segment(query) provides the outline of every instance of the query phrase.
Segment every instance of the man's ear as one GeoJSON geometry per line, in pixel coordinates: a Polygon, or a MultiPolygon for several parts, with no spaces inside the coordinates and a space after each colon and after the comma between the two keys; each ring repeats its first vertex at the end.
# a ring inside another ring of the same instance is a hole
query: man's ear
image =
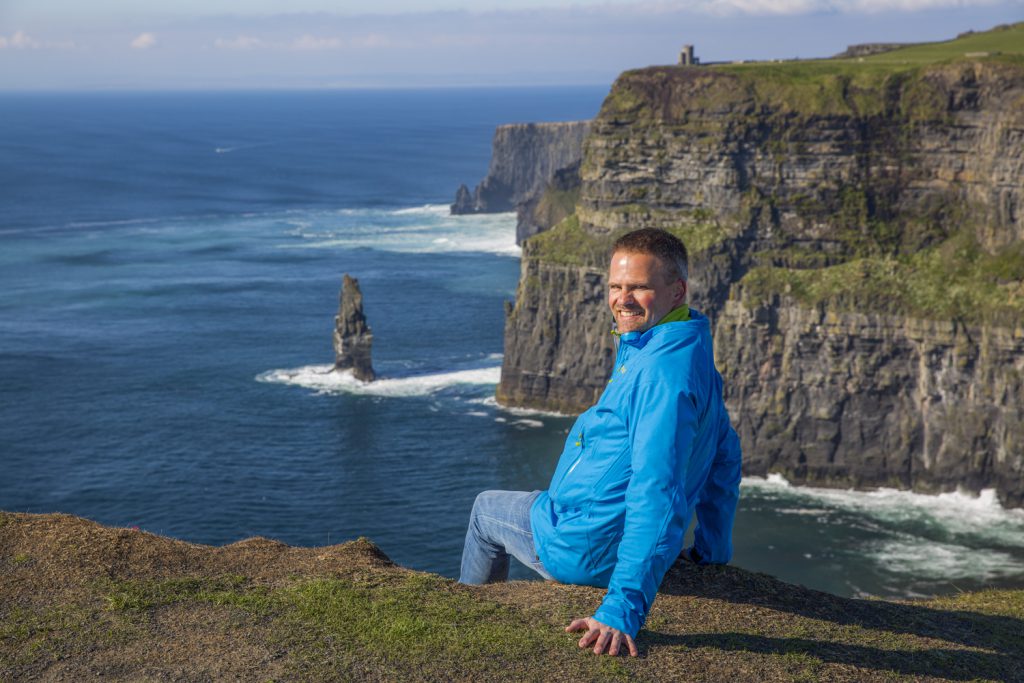
{"type": "Polygon", "coordinates": [[[680,278],[677,282],[679,287],[675,299],[675,306],[677,307],[683,305],[686,300],[688,289],[688,284],[687,280],[680,278]]]}

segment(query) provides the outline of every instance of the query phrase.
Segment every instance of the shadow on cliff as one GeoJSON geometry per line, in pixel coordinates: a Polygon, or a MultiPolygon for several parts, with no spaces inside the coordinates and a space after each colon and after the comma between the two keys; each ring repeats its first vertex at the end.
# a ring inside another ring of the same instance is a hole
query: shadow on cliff
{"type": "MultiPolygon", "coordinates": [[[[1009,655],[973,652],[954,649],[894,650],[836,643],[804,638],[775,638],[738,633],[681,635],[671,636],[649,632],[647,636],[648,647],[679,645],[695,648],[708,647],[730,652],[750,652],[764,655],[807,656],[826,662],[892,672],[915,677],[929,676],[949,680],[976,680],[989,677],[980,672],[1001,671],[1012,671],[1015,663],[1009,655]]],[[[1001,680],[1024,680],[1018,676],[1001,680]]]]}
{"type": "Polygon", "coordinates": [[[725,651],[785,655],[808,655],[824,661],[873,669],[892,670],[909,676],[932,676],[956,680],[974,680],[988,672],[1018,672],[1002,680],[1024,680],[1024,672],[1017,669],[1017,659],[1024,650],[1024,620],[1013,617],[951,609],[938,609],[909,602],[850,599],[786,583],[767,575],[728,566],[701,566],[678,562],[666,576],[658,594],[720,600],[738,607],[743,605],[832,624],[829,628],[847,630],[869,629],[894,634],[890,641],[882,640],[877,647],[813,639],[796,634],[786,637],[742,633],[668,634],[649,629],[644,639],[645,649],[674,645],[715,648],[725,651]],[[935,647],[909,649],[900,643],[900,634],[933,640],[935,647]],[[968,651],[958,647],[943,648],[943,643],[974,648],[968,651]]]}

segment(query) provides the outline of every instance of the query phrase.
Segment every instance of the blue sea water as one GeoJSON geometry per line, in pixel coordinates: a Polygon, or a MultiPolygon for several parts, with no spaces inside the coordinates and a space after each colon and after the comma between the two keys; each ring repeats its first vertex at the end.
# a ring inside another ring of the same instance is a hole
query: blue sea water
{"type": "MultiPolygon", "coordinates": [[[[257,93],[5,94],[0,103],[0,510],[69,513],[202,543],[223,544],[258,534],[301,545],[323,545],[367,535],[401,565],[455,576],[471,500],[481,489],[543,489],[549,478],[570,418],[501,409],[492,400],[502,353],[503,303],[514,296],[519,270],[513,215],[449,217],[446,205],[460,182],[475,183],[486,171],[494,126],[504,122],[587,119],[597,112],[606,88],[533,89],[257,93]],[[374,361],[382,381],[368,386],[330,372],[332,327],[343,272],[359,278],[374,336],[374,361]]],[[[1024,586],[1024,512],[1002,509],[992,495],[928,497],[894,491],[863,493],[795,488],[774,478],[745,482],[736,532],[736,564],[844,595],[923,595],[986,586],[1024,586]]]]}

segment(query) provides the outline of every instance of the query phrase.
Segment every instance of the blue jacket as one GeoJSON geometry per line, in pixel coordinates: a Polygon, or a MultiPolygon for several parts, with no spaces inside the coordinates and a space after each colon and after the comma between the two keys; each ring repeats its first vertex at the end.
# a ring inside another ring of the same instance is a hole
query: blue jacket
{"type": "Polygon", "coordinates": [[[690,321],[665,323],[645,331],[622,334],[612,376],[597,404],[579,416],[570,432],[548,490],[540,494],[530,512],[536,550],[547,572],[562,582],[609,588],[594,618],[635,638],[646,618],[664,575],[679,554],[690,518],[696,508],[695,548],[703,563],[727,563],[732,556],[731,535],[740,479],[740,445],[722,400],[722,380],[714,365],[708,318],[692,310],[690,321]]]}

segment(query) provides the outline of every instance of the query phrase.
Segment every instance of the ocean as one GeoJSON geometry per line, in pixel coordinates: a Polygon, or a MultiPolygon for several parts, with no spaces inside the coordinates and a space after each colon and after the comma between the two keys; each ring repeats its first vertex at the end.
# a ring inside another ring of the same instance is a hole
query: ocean
{"type": "MultiPolygon", "coordinates": [[[[572,418],[503,408],[492,400],[500,370],[504,302],[513,299],[520,269],[513,214],[449,217],[447,207],[459,183],[475,184],[486,172],[494,126],[505,122],[579,120],[596,115],[607,88],[555,88],[221,93],[2,94],[0,110],[0,510],[67,513],[201,543],[224,545],[256,534],[310,547],[368,536],[399,564],[455,577],[471,501],[480,490],[545,488],[572,418]],[[333,318],[344,273],[359,278],[374,339],[374,364],[382,380],[367,386],[331,372],[333,318]]],[[[927,496],[892,490],[865,492],[799,488],[775,476],[745,479],[735,531],[735,564],[839,595],[913,597],[987,587],[1024,587],[1024,511],[1002,509],[993,494],[927,496]]]]}

